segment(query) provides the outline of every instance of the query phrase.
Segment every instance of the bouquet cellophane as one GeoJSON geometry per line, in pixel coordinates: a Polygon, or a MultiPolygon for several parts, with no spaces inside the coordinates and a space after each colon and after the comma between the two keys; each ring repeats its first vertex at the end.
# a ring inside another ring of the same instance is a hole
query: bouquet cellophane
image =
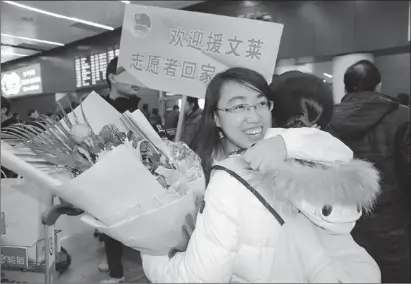
{"type": "MultiPolygon", "coordinates": [[[[166,254],[170,248],[176,245],[182,237],[181,229],[184,224],[186,214],[194,210],[195,197],[204,194],[205,182],[200,160],[197,155],[184,144],[164,141],[159,137],[141,112],[138,110],[132,114],[128,114],[145,136],[173,165],[173,170],[159,168],[156,175],[164,174],[170,186],[166,188],[160,184],[155,175],[143,164],[141,155],[138,150],[132,147],[130,143],[124,143],[104,153],[93,166],[75,177],[68,171],[59,169],[45,173],[37,168],[29,164],[17,155],[15,147],[7,147],[6,160],[5,166],[45,188],[51,189],[54,193],[73,205],[84,210],[89,216],[82,217],[84,221],[128,246],[154,254],[166,254]]],[[[119,121],[122,116],[103,99],[93,91],[82,104],[82,111],[77,107],[69,116],[84,112],[94,133],[98,133],[106,124],[115,124],[120,129],[124,126],[119,121]]]]}

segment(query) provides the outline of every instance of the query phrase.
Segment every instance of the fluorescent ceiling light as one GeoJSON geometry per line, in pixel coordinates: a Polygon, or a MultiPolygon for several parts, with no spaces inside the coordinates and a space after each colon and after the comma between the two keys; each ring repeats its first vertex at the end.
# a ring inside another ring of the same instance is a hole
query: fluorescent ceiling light
{"type": "Polygon", "coordinates": [[[76,18],[62,15],[56,13],[50,12],[32,7],[25,5],[12,1],[2,1],[2,2],[16,6],[25,9],[51,16],[58,18],[64,19],[92,26],[108,30],[114,30],[114,28],[109,26],[96,23],[76,18]]]}
{"type": "Polygon", "coordinates": [[[247,7],[252,7],[256,5],[257,4],[253,1],[244,1],[244,5],[247,7]]]}
{"type": "Polygon", "coordinates": [[[130,4],[130,1],[120,1],[126,4],[130,4]]]}
{"type": "Polygon", "coordinates": [[[5,52],[1,51],[1,55],[3,56],[3,55],[18,56],[27,56],[26,54],[22,54],[11,52],[5,52]]]}
{"type": "Polygon", "coordinates": [[[55,42],[43,40],[35,39],[24,37],[17,36],[6,34],[1,33],[1,36],[15,38],[25,40],[37,42],[49,44],[51,45],[64,46],[64,44],[62,43],[55,42]]]}
{"type": "Polygon", "coordinates": [[[327,73],[323,73],[323,75],[329,78],[332,78],[333,76],[327,73]]]}

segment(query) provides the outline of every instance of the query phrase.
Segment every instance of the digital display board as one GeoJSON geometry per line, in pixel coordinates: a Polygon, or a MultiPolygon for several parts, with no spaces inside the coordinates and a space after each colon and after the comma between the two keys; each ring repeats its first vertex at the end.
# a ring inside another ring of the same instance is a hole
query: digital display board
{"type": "Polygon", "coordinates": [[[115,57],[119,55],[119,50],[118,46],[110,49],[109,47],[107,51],[93,53],[89,55],[83,56],[76,56],[75,59],[76,85],[77,89],[91,87],[106,84],[106,72],[107,66],[111,60],[115,57]]]}
{"type": "Polygon", "coordinates": [[[1,74],[1,87],[3,96],[10,98],[33,94],[41,94],[43,91],[43,87],[41,73],[41,68],[39,63],[31,65],[2,73],[1,74]]]}

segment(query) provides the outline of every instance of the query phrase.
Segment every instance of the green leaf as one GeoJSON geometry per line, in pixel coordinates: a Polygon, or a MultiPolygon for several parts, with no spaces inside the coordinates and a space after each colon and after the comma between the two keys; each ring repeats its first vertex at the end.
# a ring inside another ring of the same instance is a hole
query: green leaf
{"type": "Polygon", "coordinates": [[[73,114],[76,124],[80,124],[81,123],[78,118],[75,112],[74,111],[74,110],[71,105],[70,103],[71,114],[72,113],[73,114]]]}
{"type": "Polygon", "coordinates": [[[73,126],[67,114],[59,102],[57,102],[63,114],[63,120],[71,130],[72,126],[73,128],[73,126]]]}
{"type": "Polygon", "coordinates": [[[83,105],[84,104],[80,104],[80,106],[82,114],[84,121],[90,129],[93,134],[94,132],[93,133],[92,128],[88,120],[87,119],[87,118],[84,112],[83,105]]]}

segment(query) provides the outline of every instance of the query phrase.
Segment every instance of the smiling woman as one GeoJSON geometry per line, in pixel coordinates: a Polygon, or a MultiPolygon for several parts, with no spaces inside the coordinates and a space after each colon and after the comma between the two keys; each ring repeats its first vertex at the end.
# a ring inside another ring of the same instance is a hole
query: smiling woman
{"type": "Polygon", "coordinates": [[[198,154],[202,160],[204,169],[206,173],[210,170],[213,163],[217,160],[221,160],[226,154],[240,149],[244,149],[249,147],[257,141],[262,139],[267,129],[271,127],[271,112],[272,104],[268,99],[270,92],[269,86],[263,76],[256,72],[247,68],[236,67],[227,70],[215,76],[208,86],[206,93],[206,100],[203,115],[198,132],[191,146],[198,154]]]}
{"type": "MultiPolygon", "coordinates": [[[[340,178],[340,183],[336,181],[340,175],[338,170],[347,172],[347,168],[339,163],[350,163],[353,155],[350,149],[331,135],[314,128],[270,129],[272,105],[269,101],[270,91],[264,78],[256,72],[245,68],[231,68],[215,76],[207,87],[203,116],[194,147],[201,157],[209,180],[203,201],[197,213],[187,217],[181,242],[166,256],[153,256],[142,253],[144,273],[152,283],[229,283],[309,283],[368,282],[379,281],[379,270],[375,263],[364,250],[356,245],[347,231],[351,230],[353,224],[352,217],[360,215],[356,207],[344,221],[350,220],[350,225],[337,226],[340,233],[344,229],[345,237],[338,235],[334,237],[319,227],[315,227],[312,222],[290,206],[291,200],[281,200],[277,197],[292,196],[293,201],[300,201],[306,190],[315,189],[321,193],[313,196],[331,196],[326,194],[330,187],[339,188],[345,187],[354,191],[365,191],[361,184],[368,175],[375,181],[371,183],[373,192],[378,191],[378,174],[371,169],[366,172],[353,168],[349,177],[361,186],[356,187],[340,178]],[[274,171],[268,173],[269,183],[260,183],[266,179],[253,166],[262,157],[272,164],[274,171]],[[313,161],[336,164],[335,168],[324,170],[322,166],[312,167],[313,161]],[[244,155],[231,155],[230,152],[250,147],[244,155]],[[296,160],[312,162],[303,171],[296,160]],[[250,161],[246,157],[250,150],[255,161],[250,161]],[[312,184],[318,182],[332,181],[328,185],[312,184]],[[336,152],[340,157],[332,157],[336,152]],[[210,163],[213,171],[209,172],[210,163]],[[191,217],[196,222],[189,222],[191,217]]],[[[325,203],[323,213],[332,219],[342,210],[329,199],[325,203]]]]}

